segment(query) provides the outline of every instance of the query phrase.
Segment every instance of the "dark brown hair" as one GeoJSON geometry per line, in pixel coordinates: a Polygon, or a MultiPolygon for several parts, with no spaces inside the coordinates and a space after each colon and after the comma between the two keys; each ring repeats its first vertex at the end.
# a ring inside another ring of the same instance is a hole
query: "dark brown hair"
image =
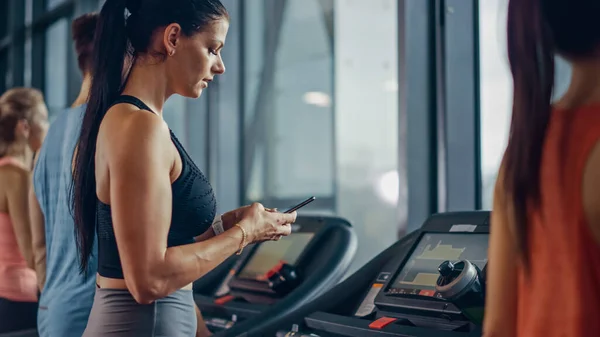
{"type": "MultiPolygon", "coordinates": [[[[14,88],[5,92],[0,98],[0,144],[4,145],[8,145],[14,142],[16,137],[15,130],[17,123],[21,120],[26,120],[31,123],[35,115],[35,110],[40,104],[44,104],[44,98],[42,93],[38,89],[30,88],[14,88]]],[[[5,154],[0,153],[0,157],[5,154]]]]}
{"type": "Polygon", "coordinates": [[[544,140],[551,113],[551,102],[554,84],[554,62],[556,53],[571,59],[578,59],[592,56],[597,50],[600,44],[600,22],[597,18],[600,13],[600,1],[594,0],[510,0],[508,9],[507,32],[507,42],[509,62],[514,84],[512,118],[508,144],[503,162],[504,175],[503,186],[505,192],[507,204],[510,208],[511,223],[518,253],[527,268],[529,264],[527,228],[529,207],[538,207],[540,203],[540,170],[544,140]]]}
{"type": "Polygon", "coordinates": [[[97,21],[98,21],[98,13],[87,13],[89,14],[84,14],[76,18],[72,23],[71,30],[77,56],[78,66],[82,73],[86,74],[91,72],[92,66],[92,52],[97,21]]]}

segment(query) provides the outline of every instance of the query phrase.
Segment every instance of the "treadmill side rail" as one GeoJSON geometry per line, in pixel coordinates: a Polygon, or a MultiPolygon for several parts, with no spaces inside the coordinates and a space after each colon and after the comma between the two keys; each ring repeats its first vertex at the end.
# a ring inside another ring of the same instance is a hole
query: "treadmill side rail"
{"type": "Polygon", "coordinates": [[[382,337],[386,336],[403,337],[471,337],[480,336],[480,332],[474,331],[470,333],[436,330],[410,326],[403,326],[399,325],[394,322],[380,329],[373,329],[368,327],[373,321],[358,318],[336,315],[323,312],[316,312],[305,318],[305,322],[308,327],[317,330],[350,337],[382,337]]]}

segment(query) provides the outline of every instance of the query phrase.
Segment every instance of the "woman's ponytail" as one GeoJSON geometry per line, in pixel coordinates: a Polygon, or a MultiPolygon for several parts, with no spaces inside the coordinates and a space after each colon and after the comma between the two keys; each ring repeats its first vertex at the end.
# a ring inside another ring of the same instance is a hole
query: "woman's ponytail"
{"type": "Polygon", "coordinates": [[[88,271],[88,264],[94,244],[96,228],[96,209],[97,203],[95,173],[95,161],[96,143],[101,122],[110,106],[120,94],[122,87],[122,72],[128,41],[126,30],[126,0],[107,0],[103,6],[99,15],[96,30],[93,51],[92,81],[88,103],[82,123],[80,137],[76,152],[71,200],[75,224],[76,239],[80,257],[80,269],[83,273],[88,271]]]}
{"type": "Polygon", "coordinates": [[[526,267],[529,263],[527,229],[529,219],[528,207],[540,205],[540,172],[544,140],[551,113],[551,102],[554,83],[554,74],[555,50],[550,29],[543,7],[543,0],[511,0],[509,4],[507,29],[508,53],[514,86],[512,118],[508,144],[503,163],[504,175],[503,187],[506,193],[506,201],[511,210],[511,222],[518,252],[526,267]]]}

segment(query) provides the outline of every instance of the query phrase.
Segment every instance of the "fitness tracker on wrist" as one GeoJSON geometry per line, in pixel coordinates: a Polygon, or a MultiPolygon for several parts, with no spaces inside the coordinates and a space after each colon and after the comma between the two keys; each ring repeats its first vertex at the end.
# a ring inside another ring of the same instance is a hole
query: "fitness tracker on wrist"
{"type": "Polygon", "coordinates": [[[216,216],[212,224],[212,226],[215,236],[217,236],[221,234],[225,231],[223,226],[222,217],[223,216],[219,215],[217,216],[216,216]]]}

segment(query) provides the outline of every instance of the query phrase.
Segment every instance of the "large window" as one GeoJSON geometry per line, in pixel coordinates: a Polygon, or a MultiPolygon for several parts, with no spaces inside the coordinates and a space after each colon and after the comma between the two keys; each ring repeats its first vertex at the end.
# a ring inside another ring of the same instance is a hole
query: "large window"
{"type": "Polygon", "coordinates": [[[506,145],[510,121],[510,116],[512,100],[512,81],[506,53],[506,24],[507,0],[486,0],[479,2],[480,10],[479,26],[480,32],[480,52],[481,114],[481,159],[482,181],[482,208],[491,209],[493,190],[499,165],[506,145]]]}
{"type": "Polygon", "coordinates": [[[6,90],[7,74],[8,52],[5,50],[0,50],[0,93],[4,92],[6,90]]]}
{"type": "Polygon", "coordinates": [[[244,142],[244,198],[246,202],[260,201],[272,207],[284,208],[313,194],[318,200],[300,212],[333,213],[348,219],[355,227],[360,243],[354,266],[359,266],[396,240],[401,217],[406,211],[406,192],[399,189],[398,156],[397,9],[395,0],[350,1],[346,0],[247,0],[244,4],[244,142]],[[366,18],[378,18],[366,28],[360,24],[366,18]]]}
{"type": "Polygon", "coordinates": [[[245,4],[245,89],[244,112],[246,164],[249,170],[245,171],[247,184],[246,193],[247,200],[262,200],[274,202],[279,199],[300,199],[313,194],[321,199],[332,199],[334,195],[334,157],[333,54],[332,20],[326,20],[330,15],[323,6],[324,1],[312,0],[281,1],[275,0],[248,0],[245,4]]]}
{"type": "Polygon", "coordinates": [[[0,1],[0,39],[4,38],[7,34],[8,30],[9,16],[9,1],[3,0],[5,1],[0,1]]]}
{"type": "Polygon", "coordinates": [[[53,9],[59,5],[60,5],[66,1],[68,0],[46,0],[46,7],[48,10],[52,10],[53,9]]]}
{"type": "MultiPolygon", "coordinates": [[[[8,71],[8,47],[2,43],[0,46],[0,94],[6,90],[7,79],[8,71]]],[[[0,1],[0,41],[4,41],[8,36],[9,9],[9,5],[8,1],[0,1]]]]}
{"type": "Polygon", "coordinates": [[[186,107],[186,99],[182,96],[178,95],[174,95],[168,99],[163,108],[164,114],[164,119],[167,123],[171,129],[182,142],[184,142],[186,137],[185,123],[186,107]]]}
{"type": "Polygon", "coordinates": [[[68,48],[70,48],[71,41],[68,36],[70,19],[66,18],[62,18],[50,26],[45,33],[45,63],[44,67],[45,71],[45,81],[44,88],[46,103],[48,107],[51,121],[61,111],[71,104],[68,100],[67,88],[68,84],[67,77],[68,48]]]}
{"type": "Polygon", "coordinates": [[[394,243],[405,219],[407,206],[407,193],[405,184],[401,186],[399,177],[404,168],[399,166],[398,51],[397,0],[377,0],[363,1],[335,0],[335,129],[337,214],[348,219],[353,225],[358,236],[359,244],[353,267],[362,266],[383,249],[394,243]]]}
{"type": "MultiPolygon", "coordinates": [[[[512,103],[512,81],[506,49],[506,25],[508,0],[487,0],[479,2],[480,15],[479,22],[480,35],[481,97],[481,156],[482,182],[482,205],[484,209],[490,209],[492,205],[493,190],[498,169],[506,146],[510,122],[512,103]]],[[[570,79],[570,69],[568,63],[557,57],[555,83],[554,99],[560,97],[567,89],[570,79]]]]}
{"type": "MultiPolygon", "coordinates": [[[[406,220],[407,185],[403,183],[406,170],[399,154],[398,61],[398,0],[223,0],[233,18],[223,55],[228,71],[217,79],[199,100],[172,96],[164,106],[164,118],[208,177],[216,191],[220,209],[224,211],[254,201],[261,201],[267,206],[283,209],[313,195],[318,199],[300,213],[335,214],[345,218],[354,226],[360,242],[354,268],[358,267],[395,241],[406,220]]],[[[52,117],[72,103],[79,91],[80,79],[70,35],[70,26],[72,18],[101,4],[104,0],[27,0],[31,30],[28,34],[30,48],[15,47],[12,43],[0,50],[0,72],[5,71],[8,86],[29,84],[43,88],[52,117]]],[[[22,20],[10,25],[23,26],[22,20]]]]}

